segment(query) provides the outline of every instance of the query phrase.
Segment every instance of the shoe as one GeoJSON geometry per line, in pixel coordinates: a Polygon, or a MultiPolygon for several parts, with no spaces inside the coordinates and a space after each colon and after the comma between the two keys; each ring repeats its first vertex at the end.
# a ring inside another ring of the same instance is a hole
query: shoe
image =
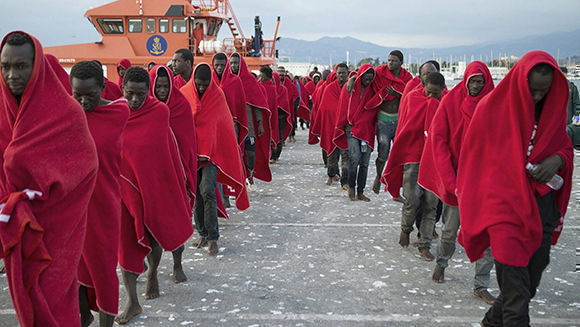
{"type": "Polygon", "coordinates": [[[349,187],[348,190],[348,196],[351,201],[355,201],[356,200],[355,191],[354,189],[349,187]]]}
{"type": "Polygon", "coordinates": [[[342,190],[347,191],[349,190],[349,188],[346,184],[341,186],[342,190]]]}
{"type": "Polygon", "coordinates": [[[433,272],[432,277],[433,282],[438,283],[443,283],[444,281],[444,272],[445,268],[438,264],[436,264],[436,266],[433,272]]]}
{"type": "Polygon", "coordinates": [[[372,190],[375,194],[379,194],[380,192],[380,187],[381,185],[380,178],[381,177],[377,176],[376,177],[373,184],[372,189],[372,190]]]}
{"type": "Polygon", "coordinates": [[[326,184],[328,186],[332,185],[333,181],[333,177],[328,177],[326,184]]]}
{"type": "Polygon", "coordinates": [[[200,237],[192,243],[192,246],[196,248],[200,248],[206,245],[208,241],[207,240],[205,237],[200,237]]]}
{"type": "Polygon", "coordinates": [[[434,240],[439,238],[439,234],[437,233],[435,229],[434,230],[432,235],[432,239],[434,240]]]}
{"type": "Polygon", "coordinates": [[[484,288],[473,291],[474,296],[479,297],[485,302],[489,305],[493,305],[496,298],[488,292],[488,290],[484,288]]]}
{"type": "Polygon", "coordinates": [[[332,177],[333,181],[340,181],[340,176],[338,175],[334,175],[336,176],[332,177]]]}
{"type": "Polygon", "coordinates": [[[271,164],[275,164],[277,161],[278,160],[272,159],[268,162],[271,164]]]}
{"type": "Polygon", "coordinates": [[[358,193],[360,194],[357,194],[357,199],[362,201],[365,202],[370,202],[370,199],[363,194],[362,193],[358,193]]]}
{"type": "Polygon", "coordinates": [[[432,253],[431,253],[429,248],[421,248],[423,249],[419,249],[419,256],[426,261],[428,261],[429,262],[434,260],[435,258],[432,253]]]}
{"type": "Polygon", "coordinates": [[[231,208],[231,205],[229,200],[229,196],[224,196],[223,199],[223,203],[225,208],[231,208]]]}
{"type": "Polygon", "coordinates": [[[401,231],[398,242],[403,248],[407,248],[409,245],[409,233],[407,233],[403,231],[401,231]]]}
{"type": "Polygon", "coordinates": [[[208,249],[207,251],[208,255],[214,256],[218,254],[219,250],[217,243],[217,241],[208,241],[208,249]]]}

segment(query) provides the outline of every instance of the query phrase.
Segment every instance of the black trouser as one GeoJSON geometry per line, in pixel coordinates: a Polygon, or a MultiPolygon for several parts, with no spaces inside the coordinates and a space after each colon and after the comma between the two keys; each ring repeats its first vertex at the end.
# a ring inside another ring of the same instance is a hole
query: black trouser
{"type": "Polygon", "coordinates": [[[556,204],[554,192],[552,192],[542,197],[536,197],[538,207],[542,224],[543,231],[542,240],[540,246],[532,256],[529,261],[527,267],[518,267],[506,265],[501,263],[496,260],[495,263],[497,279],[500,290],[500,294],[494,302],[494,304],[486,314],[482,322],[487,327],[492,327],[499,326],[503,327],[512,326],[529,326],[529,300],[535,296],[536,290],[540,283],[542,273],[549,263],[549,258],[552,236],[554,230],[561,216],[556,204]]]}
{"type": "Polygon", "coordinates": [[[272,152],[271,159],[276,160],[278,160],[281,154],[282,150],[282,148],[286,126],[286,121],[287,113],[280,109],[278,109],[278,117],[279,141],[276,146],[276,148],[272,148],[272,152]]]}
{"type": "Polygon", "coordinates": [[[348,181],[349,155],[347,150],[342,150],[337,147],[328,157],[328,164],[327,173],[329,177],[340,176],[341,185],[347,185],[348,181]],[[339,159],[342,162],[339,169],[339,159]]]}
{"type": "Polygon", "coordinates": [[[255,154],[256,148],[256,138],[254,137],[247,136],[245,140],[245,145],[244,147],[247,159],[247,167],[250,172],[253,172],[255,165],[256,158],[255,154]]]}
{"type": "Polygon", "coordinates": [[[217,167],[212,164],[199,169],[197,170],[197,194],[194,207],[194,219],[197,231],[201,237],[204,237],[208,240],[213,240],[217,241],[219,238],[219,231],[217,213],[216,188],[217,167]]]}
{"type": "MultiPolygon", "coordinates": [[[[420,206],[417,210],[416,215],[415,225],[416,225],[418,232],[418,237],[419,239],[421,235],[420,232],[420,227],[422,216],[422,209],[420,206]]],[[[443,205],[442,201],[439,200],[437,206],[435,220],[435,224],[440,221],[442,214],[443,209],[443,205]]]]}

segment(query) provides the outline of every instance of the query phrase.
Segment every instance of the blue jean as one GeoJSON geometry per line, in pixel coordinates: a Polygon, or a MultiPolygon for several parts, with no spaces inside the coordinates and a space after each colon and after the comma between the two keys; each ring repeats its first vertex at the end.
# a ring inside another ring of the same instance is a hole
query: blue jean
{"type": "Polygon", "coordinates": [[[201,168],[197,172],[197,194],[194,207],[194,218],[196,229],[201,237],[204,237],[208,240],[218,241],[219,237],[219,231],[217,213],[216,186],[217,167],[212,164],[201,168]]]}
{"type": "Polygon", "coordinates": [[[354,189],[356,185],[357,194],[363,194],[366,182],[368,171],[368,167],[372,150],[368,145],[366,152],[361,152],[361,140],[353,137],[351,131],[346,130],[347,137],[349,157],[348,180],[348,184],[350,188],[354,189]]]}
{"type": "MultiPolygon", "coordinates": [[[[378,150],[378,155],[377,160],[380,160],[386,162],[388,158],[390,152],[391,144],[394,140],[397,127],[397,121],[391,122],[379,121],[377,123],[377,127],[376,131],[378,144],[377,146],[378,150]]],[[[382,174],[382,170],[380,173],[382,174]]]]}

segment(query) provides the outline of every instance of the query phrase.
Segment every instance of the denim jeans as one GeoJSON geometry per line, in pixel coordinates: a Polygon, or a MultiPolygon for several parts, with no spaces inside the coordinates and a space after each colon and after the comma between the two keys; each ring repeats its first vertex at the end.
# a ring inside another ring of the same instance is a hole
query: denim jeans
{"type": "MultiPolygon", "coordinates": [[[[391,122],[379,121],[377,123],[377,127],[376,131],[378,144],[378,155],[377,160],[381,160],[386,162],[390,153],[391,143],[394,139],[397,127],[397,121],[391,122]]],[[[382,174],[382,170],[380,173],[382,174]]]]}
{"type": "Polygon", "coordinates": [[[354,189],[356,185],[357,194],[363,194],[366,182],[368,171],[368,167],[372,150],[368,145],[365,153],[361,151],[361,140],[353,137],[351,131],[346,130],[348,146],[349,158],[348,181],[349,187],[354,189]]]}
{"type": "Polygon", "coordinates": [[[198,169],[197,176],[197,194],[194,207],[194,218],[196,229],[201,237],[204,237],[209,240],[213,240],[217,241],[219,238],[219,231],[217,213],[216,190],[217,167],[212,164],[198,169]]]}
{"type": "MultiPolygon", "coordinates": [[[[457,235],[460,225],[459,207],[443,204],[443,219],[444,223],[442,229],[442,233],[438,244],[436,261],[438,265],[444,268],[448,267],[448,262],[455,252],[457,235]]],[[[494,261],[489,247],[485,253],[484,257],[476,261],[474,281],[474,290],[485,289],[489,288],[490,278],[490,272],[494,265],[494,261]]]]}

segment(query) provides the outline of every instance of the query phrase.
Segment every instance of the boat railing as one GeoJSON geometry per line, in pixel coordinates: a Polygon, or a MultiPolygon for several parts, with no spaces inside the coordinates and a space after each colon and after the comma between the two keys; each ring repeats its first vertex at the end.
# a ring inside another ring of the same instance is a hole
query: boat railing
{"type": "Polygon", "coordinates": [[[247,47],[251,47],[251,43],[250,42],[251,40],[240,38],[225,38],[223,41],[223,51],[227,54],[231,54],[235,52],[236,52],[242,55],[242,56],[246,56],[249,51],[252,49],[247,47]]]}
{"type": "Polygon", "coordinates": [[[228,0],[192,0],[191,3],[193,7],[205,12],[216,12],[220,14],[227,15],[228,7],[228,0]]]}

